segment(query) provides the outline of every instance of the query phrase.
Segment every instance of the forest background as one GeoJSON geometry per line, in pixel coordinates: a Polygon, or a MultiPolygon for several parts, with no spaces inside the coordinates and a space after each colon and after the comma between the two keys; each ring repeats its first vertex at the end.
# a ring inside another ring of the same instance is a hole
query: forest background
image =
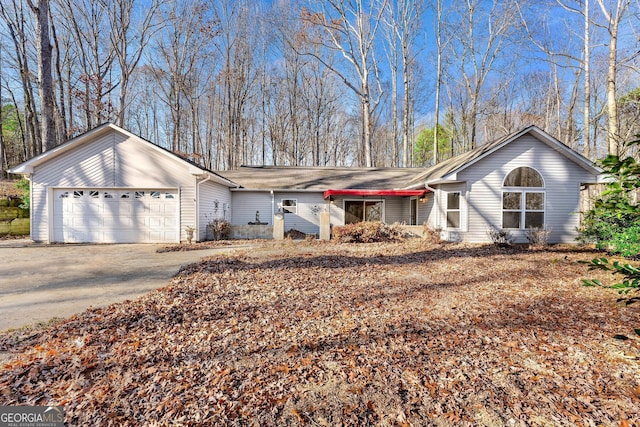
{"type": "Polygon", "coordinates": [[[537,125],[594,161],[609,153],[624,155],[624,143],[640,132],[639,36],[640,6],[637,0],[461,0],[299,0],[3,0],[0,4],[0,98],[1,102],[0,179],[7,169],[100,124],[111,122],[213,170],[233,169],[243,165],[409,167],[427,166],[530,125],[537,125]]]}

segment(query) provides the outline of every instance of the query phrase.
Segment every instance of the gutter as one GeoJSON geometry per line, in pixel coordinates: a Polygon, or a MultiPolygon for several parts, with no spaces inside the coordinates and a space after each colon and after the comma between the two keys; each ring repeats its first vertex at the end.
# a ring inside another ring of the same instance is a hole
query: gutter
{"type": "Polygon", "coordinates": [[[252,188],[242,187],[238,185],[238,187],[234,187],[230,188],[230,191],[235,192],[272,192],[277,191],[275,192],[298,193],[323,193],[325,190],[315,189],[299,189],[291,188],[287,189],[277,188],[272,189],[266,188],[252,188]]]}

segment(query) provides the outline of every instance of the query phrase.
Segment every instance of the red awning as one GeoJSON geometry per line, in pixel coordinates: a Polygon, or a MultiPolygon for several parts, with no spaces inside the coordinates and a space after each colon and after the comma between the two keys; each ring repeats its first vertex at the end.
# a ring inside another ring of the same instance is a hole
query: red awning
{"type": "Polygon", "coordinates": [[[417,190],[378,190],[356,189],[329,189],[324,192],[324,200],[332,196],[392,196],[398,197],[419,196],[423,196],[431,191],[425,189],[417,190]]]}

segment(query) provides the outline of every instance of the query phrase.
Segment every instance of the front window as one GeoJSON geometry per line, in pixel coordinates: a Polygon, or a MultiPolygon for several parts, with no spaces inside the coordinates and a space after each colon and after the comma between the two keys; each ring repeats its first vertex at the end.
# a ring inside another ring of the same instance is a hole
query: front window
{"type": "Polygon", "coordinates": [[[542,177],[535,169],[527,167],[519,167],[510,172],[506,177],[503,185],[506,187],[544,187],[544,183],[542,177]]]}
{"type": "Polygon", "coordinates": [[[363,200],[359,201],[345,201],[345,224],[348,224],[366,221],[383,221],[383,201],[374,201],[363,200]]]}
{"type": "Polygon", "coordinates": [[[281,204],[282,210],[286,213],[290,213],[297,214],[297,200],[295,199],[282,199],[281,204]]]}
{"type": "Polygon", "coordinates": [[[451,192],[447,194],[447,206],[446,210],[447,216],[447,228],[460,228],[460,192],[451,192]]]}
{"type": "Polygon", "coordinates": [[[540,189],[544,187],[544,182],[541,175],[534,169],[526,167],[520,167],[509,173],[505,179],[504,184],[505,187],[512,187],[502,192],[502,227],[506,229],[544,228],[545,200],[545,192],[540,189]]]}

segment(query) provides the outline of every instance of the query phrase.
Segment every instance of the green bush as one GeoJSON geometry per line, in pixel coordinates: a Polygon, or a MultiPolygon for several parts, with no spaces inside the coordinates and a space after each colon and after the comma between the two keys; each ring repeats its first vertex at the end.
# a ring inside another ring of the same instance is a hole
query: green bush
{"type": "Polygon", "coordinates": [[[619,234],[630,227],[637,226],[637,216],[632,214],[618,213],[596,208],[589,211],[585,214],[580,231],[579,241],[583,243],[595,243],[598,248],[604,248],[608,246],[608,242],[612,240],[616,234],[619,234]]]}
{"type": "Polygon", "coordinates": [[[624,230],[613,233],[610,239],[605,242],[601,242],[597,245],[599,249],[607,250],[612,253],[619,254],[625,257],[640,257],[640,224],[637,224],[624,230]],[[606,242],[606,246],[600,244],[606,242]]]}
{"type": "Polygon", "coordinates": [[[15,183],[15,187],[23,191],[23,194],[20,196],[22,203],[18,206],[22,209],[26,210],[30,209],[30,182],[25,177],[15,183]]]}
{"type": "Polygon", "coordinates": [[[340,226],[334,226],[333,231],[334,239],[343,243],[365,243],[398,241],[403,239],[404,233],[400,225],[396,223],[390,225],[380,222],[375,222],[362,222],[340,226]]]}
{"type": "MultiPolygon", "coordinates": [[[[640,207],[634,200],[633,193],[640,190],[640,164],[631,156],[623,158],[613,155],[609,155],[599,162],[608,179],[605,190],[595,202],[593,208],[585,213],[581,227],[579,240],[584,243],[595,243],[596,247],[614,254],[619,254],[627,256],[637,256],[638,229],[640,225],[640,207]]],[[[630,148],[634,145],[640,145],[640,140],[625,144],[630,148]]]]}
{"type": "MultiPolygon", "coordinates": [[[[596,258],[587,262],[581,261],[589,266],[589,270],[600,270],[612,273],[613,275],[622,276],[623,281],[610,285],[603,284],[600,280],[594,279],[582,279],[584,286],[595,286],[604,288],[617,290],[620,295],[627,295],[631,292],[638,292],[640,289],[640,269],[630,264],[616,261],[610,264],[608,259],[604,258],[596,258]]],[[[632,297],[628,298],[623,298],[627,304],[631,304],[640,301],[640,297],[632,297]]]]}
{"type": "MultiPolygon", "coordinates": [[[[622,159],[617,156],[611,154],[600,163],[609,180],[606,185],[606,189],[596,201],[593,209],[585,214],[586,220],[581,230],[583,238],[593,238],[598,248],[605,249],[611,253],[629,256],[637,257],[640,252],[640,206],[634,200],[632,196],[633,192],[640,190],[640,164],[631,156],[622,159]]],[[[597,258],[587,263],[590,270],[604,270],[623,277],[622,281],[611,285],[607,285],[596,279],[583,279],[584,286],[596,286],[617,290],[621,295],[640,291],[640,269],[630,264],[623,264],[617,261],[610,264],[607,258],[597,258]]],[[[627,298],[627,304],[639,301],[640,297],[627,298]]],[[[629,147],[640,144],[640,139],[626,144],[629,147]]],[[[640,330],[636,330],[640,336],[640,330]]]]}

